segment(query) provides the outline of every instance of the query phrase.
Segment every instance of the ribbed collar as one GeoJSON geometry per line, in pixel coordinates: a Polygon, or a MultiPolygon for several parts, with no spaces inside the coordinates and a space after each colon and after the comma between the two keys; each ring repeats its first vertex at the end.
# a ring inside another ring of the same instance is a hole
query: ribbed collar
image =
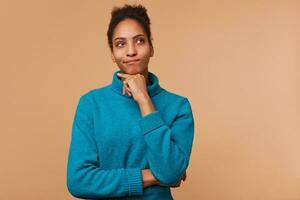
{"type": "MultiPolygon", "coordinates": [[[[159,84],[159,80],[157,76],[153,73],[152,72],[148,72],[148,77],[150,81],[150,83],[151,84],[147,85],[147,91],[150,97],[154,96],[160,92],[161,92],[162,89],[159,84]]],[[[112,82],[111,85],[111,89],[115,92],[119,94],[125,96],[123,97],[132,98],[127,93],[124,95],[122,94],[123,84],[122,80],[117,76],[117,73],[120,73],[120,70],[113,72],[112,82]]]]}

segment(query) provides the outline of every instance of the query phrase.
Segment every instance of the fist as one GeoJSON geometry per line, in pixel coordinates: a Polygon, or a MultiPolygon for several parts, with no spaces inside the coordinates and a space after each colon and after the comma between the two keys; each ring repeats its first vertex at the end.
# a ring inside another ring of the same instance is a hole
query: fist
{"type": "Polygon", "coordinates": [[[137,74],[133,75],[117,73],[117,76],[121,77],[121,78],[123,82],[123,96],[126,92],[129,96],[132,96],[136,101],[140,100],[140,99],[148,96],[146,85],[146,81],[144,76],[140,74],[137,74]]]}

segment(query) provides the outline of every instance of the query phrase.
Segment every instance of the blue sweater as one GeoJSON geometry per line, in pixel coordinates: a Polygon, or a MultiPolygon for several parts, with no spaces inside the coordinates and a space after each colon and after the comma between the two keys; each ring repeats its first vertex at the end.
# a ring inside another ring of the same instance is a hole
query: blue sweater
{"type": "Polygon", "coordinates": [[[138,105],[134,99],[126,94],[122,95],[123,81],[116,75],[117,71],[113,73],[112,83],[102,87],[90,90],[80,97],[74,117],[67,166],[67,186],[70,193],[77,198],[92,199],[113,199],[119,197],[118,199],[147,199],[164,200],[173,199],[169,186],[179,181],[188,167],[194,136],[194,121],[191,106],[187,98],[170,92],[161,87],[157,76],[153,73],[149,72],[150,85],[147,85],[147,90],[156,111],[146,115],[142,116],[138,105]],[[141,169],[151,169],[152,173],[157,180],[165,186],[156,185],[145,188],[143,186],[141,169]]]}

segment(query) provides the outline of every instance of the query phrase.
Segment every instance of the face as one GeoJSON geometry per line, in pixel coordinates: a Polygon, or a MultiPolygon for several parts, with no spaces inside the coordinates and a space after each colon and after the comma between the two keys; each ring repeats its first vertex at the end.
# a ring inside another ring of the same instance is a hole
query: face
{"type": "Polygon", "coordinates": [[[113,44],[112,57],[113,61],[117,64],[121,71],[127,74],[131,74],[132,75],[140,73],[141,74],[145,74],[148,70],[148,64],[150,59],[153,55],[153,49],[150,44],[145,33],[143,28],[136,20],[130,19],[126,19],[122,21],[115,27],[112,38],[112,46],[113,44]]]}

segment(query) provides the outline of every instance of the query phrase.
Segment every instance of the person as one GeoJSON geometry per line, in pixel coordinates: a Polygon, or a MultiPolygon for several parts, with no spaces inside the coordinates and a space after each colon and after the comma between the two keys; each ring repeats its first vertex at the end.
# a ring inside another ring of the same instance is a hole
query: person
{"type": "Polygon", "coordinates": [[[189,162],[192,148],[194,133],[194,120],[191,106],[188,98],[168,91],[159,85],[159,77],[148,69],[149,60],[154,54],[150,25],[150,21],[146,8],[142,5],[130,5],[126,4],[122,7],[116,7],[112,10],[110,22],[107,33],[108,42],[111,52],[112,59],[120,69],[113,73],[111,83],[99,88],[92,89],[80,96],[73,122],[67,167],[67,184],[68,190],[74,197],[96,199],[172,199],[171,187],[179,187],[186,177],[186,172],[189,162]]]}

